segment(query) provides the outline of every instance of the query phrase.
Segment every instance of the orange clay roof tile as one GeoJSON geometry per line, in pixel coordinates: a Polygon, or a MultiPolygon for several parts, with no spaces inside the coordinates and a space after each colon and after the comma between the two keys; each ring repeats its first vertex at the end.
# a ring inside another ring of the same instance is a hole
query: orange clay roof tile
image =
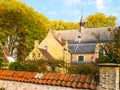
{"type": "Polygon", "coordinates": [[[59,72],[55,77],[55,78],[53,79],[58,80],[61,74],[59,72]]]}
{"type": "Polygon", "coordinates": [[[66,85],[66,81],[62,81],[61,85],[64,86],[66,85]]]}
{"type": "Polygon", "coordinates": [[[83,84],[79,82],[77,85],[77,88],[83,89],[83,84]]]}
{"type": "Polygon", "coordinates": [[[90,88],[89,87],[89,84],[85,83],[84,83],[83,87],[86,89],[90,88]]]}
{"type": "Polygon", "coordinates": [[[67,87],[70,87],[72,83],[73,82],[68,81],[66,84],[67,87]]]}
{"type": "Polygon", "coordinates": [[[54,86],[55,86],[57,81],[55,80],[53,80],[51,84],[54,86]]]}
{"type": "Polygon", "coordinates": [[[50,80],[47,80],[46,84],[50,85],[52,81],[53,80],[48,79],[50,80]]]}
{"type": "Polygon", "coordinates": [[[35,72],[31,72],[19,71],[1,70],[0,71],[0,79],[3,80],[10,80],[20,82],[24,82],[33,83],[47,85],[59,86],[63,86],[75,88],[84,89],[89,89],[96,90],[98,84],[98,80],[95,77],[87,75],[70,74],[66,74],[54,73],[49,73],[43,74],[43,76],[42,77],[38,79],[39,78],[35,78],[35,76],[39,73],[35,72]]]}
{"type": "Polygon", "coordinates": [[[70,74],[66,74],[63,80],[66,81],[68,81],[70,76],[70,74]]]}
{"type": "Polygon", "coordinates": [[[41,84],[43,80],[41,78],[38,83],[41,84]]]}
{"type": "Polygon", "coordinates": [[[74,88],[76,88],[77,84],[77,82],[73,82],[71,86],[74,88]]]}
{"type": "Polygon", "coordinates": [[[62,82],[63,81],[58,80],[56,84],[56,85],[60,86],[62,82]]]}

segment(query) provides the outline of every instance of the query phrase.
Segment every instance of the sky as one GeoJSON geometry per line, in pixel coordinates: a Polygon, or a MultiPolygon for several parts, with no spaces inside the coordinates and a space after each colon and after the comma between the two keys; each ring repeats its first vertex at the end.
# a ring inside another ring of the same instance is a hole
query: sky
{"type": "Polygon", "coordinates": [[[93,14],[98,13],[100,13],[98,12],[103,13],[107,16],[111,15],[115,15],[117,18],[118,19],[117,22],[120,26],[120,0],[35,0],[37,1],[33,0],[19,0],[21,1],[27,4],[27,5],[32,7],[37,11],[43,14],[49,18],[51,20],[61,20],[66,21],[77,22],[79,21],[81,16],[85,16],[83,17],[85,18],[90,15],[93,14]]]}

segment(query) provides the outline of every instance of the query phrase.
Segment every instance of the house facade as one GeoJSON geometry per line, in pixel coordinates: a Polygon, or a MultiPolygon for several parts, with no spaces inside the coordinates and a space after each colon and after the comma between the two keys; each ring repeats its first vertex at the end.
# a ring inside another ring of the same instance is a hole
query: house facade
{"type": "Polygon", "coordinates": [[[52,32],[53,31],[49,31],[49,32],[45,39],[40,43],[39,43],[38,39],[36,42],[35,40],[34,48],[26,58],[26,60],[34,60],[45,59],[49,59],[62,60],[66,62],[66,63],[70,63],[71,58],[71,54],[68,48],[68,42],[66,41],[67,42],[63,42],[59,39],[61,38],[55,38],[52,32]]]}
{"type": "Polygon", "coordinates": [[[78,30],[70,30],[60,31],[60,30],[55,32],[54,34],[56,38],[60,33],[61,37],[61,39],[64,43],[64,41],[68,41],[68,47],[71,52],[71,61],[72,63],[81,62],[95,62],[96,59],[100,57],[101,54],[104,53],[102,49],[98,46],[100,45],[98,44],[103,44],[108,41],[110,41],[113,39],[110,36],[110,34],[109,29],[114,30],[115,27],[111,27],[97,28],[84,28],[84,26],[80,26],[82,27],[78,30]],[[98,38],[100,41],[100,43],[98,42],[98,38]],[[99,38],[97,37],[101,37],[99,38]]]}
{"type": "MultiPolygon", "coordinates": [[[[48,57],[49,56],[50,56],[55,59],[67,61],[65,62],[70,63],[87,62],[95,62],[95,61],[103,52],[103,51],[99,46],[99,44],[104,44],[105,42],[110,41],[113,39],[110,37],[110,33],[109,29],[114,30],[115,27],[111,27],[97,28],[84,28],[84,24],[82,19],[81,17],[80,25],[80,29],[76,30],[56,30],[53,34],[50,30],[46,38],[39,44],[40,43],[35,44],[35,47],[33,51],[28,55],[27,59],[30,59],[30,61],[32,57],[36,55],[33,55],[34,52],[39,52],[39,54],[35,56],[42,59],[42,56],[45,56],[39,49],[42,49],[49,53],[48,57]],[[98,42],[98,38],[101,42],[100,43],[98,42]]],[[[48,58],[46,55],[46,60],[48,58]]]]}

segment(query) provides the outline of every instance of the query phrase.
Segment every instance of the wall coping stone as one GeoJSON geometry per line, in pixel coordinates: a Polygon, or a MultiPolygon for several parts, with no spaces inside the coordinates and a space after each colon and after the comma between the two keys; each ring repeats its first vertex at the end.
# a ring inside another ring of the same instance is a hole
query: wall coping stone
{"type": "Polygon", "coordinates": [[[99,63],[98,66],[105,67],[120,67],[120,64],[112,63],[99,63]]]}

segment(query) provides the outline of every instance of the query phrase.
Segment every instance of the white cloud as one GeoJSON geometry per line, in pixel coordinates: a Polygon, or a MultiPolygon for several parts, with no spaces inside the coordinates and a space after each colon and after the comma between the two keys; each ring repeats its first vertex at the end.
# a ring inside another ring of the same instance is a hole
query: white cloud
{"type": "Polygon", "coordinates": [[[96,6],[98,10],[103,12],[107,11],[108,7],[109,4],[112,3],[112,0],[96,0],[96,6]]]}
{"type": "Polygon", "coordinates": [[[80,0],[64,0],[64,5],[67,7],[75,6],[80,3],[80,0]]]}
{"type": "Polygon", "coordinates": [[[49,13],[53,15],[57,14],[56,13],[55,11],[50,11],[49,13]]]}
{"type": "Polygon", "coordinates": [[[96,6],[99,11],[101,11],[105,10],[104,0],[96,0],[96,6]]]}

